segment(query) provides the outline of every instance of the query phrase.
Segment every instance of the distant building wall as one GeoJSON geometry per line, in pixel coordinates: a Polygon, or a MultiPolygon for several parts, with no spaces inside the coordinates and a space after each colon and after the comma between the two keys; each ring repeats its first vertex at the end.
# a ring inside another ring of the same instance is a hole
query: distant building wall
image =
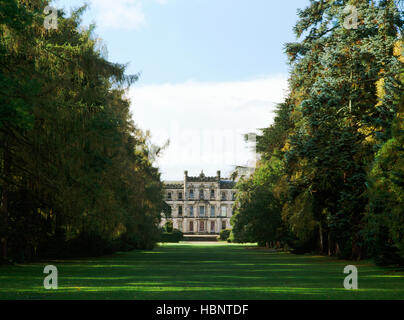
{"type": "Polygon", "coordinates": [[[165,200],[171,207],[172,215],[169,219],[162,218],[161,226],[164,226],[168,220],[173,222],[173,227],[180,230],[186,234],[219,234],[222,229],[231,229],[230,219],[233,214],[233,205],[235,201],[236,190],[234,188],[236,182],[222,178],[219,170],[216,177],[207,177],[202,173],[197,177],[190,177],[185,170],[183,181],[170,181],[164,182],[165,200]]]}

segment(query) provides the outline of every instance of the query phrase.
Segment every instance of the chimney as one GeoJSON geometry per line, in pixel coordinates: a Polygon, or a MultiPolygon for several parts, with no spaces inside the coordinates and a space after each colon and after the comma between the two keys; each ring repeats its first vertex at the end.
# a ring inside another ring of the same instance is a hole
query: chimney
{"type": "Polygon", "coordinates": [[[188,171],[184,171],[184,179],[186,183],[187,181],[188,175],[188,171]]]}
{"type": "Polygon", "coordinates": [[[219,182],[221,179],[221,171],[219,171],[221,170],[217,171],[217,176],[219,182]]]}

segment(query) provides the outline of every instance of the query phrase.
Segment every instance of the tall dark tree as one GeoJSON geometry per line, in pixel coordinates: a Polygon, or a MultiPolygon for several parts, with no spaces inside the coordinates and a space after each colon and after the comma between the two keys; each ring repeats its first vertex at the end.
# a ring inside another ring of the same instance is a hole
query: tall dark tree
{"type": "Polygon", "coordinates": [[[68,18],[62,11],[58,12],[58,29],[44,29],[44,9],[48,2],[40,0],[34,1],[1,1],[0,14],[0,135],[1,139],[0,152],[1,222],[2,257],[20,260],[63,253],[75,255],[98,254],[116,249],[124,242],[126,248],[151,248],[158,239],[158,224],[163,207],[162,186],[158,169],[153,167],[153,155],[147,135],[134,125],[129,109],[130,103],[125,97],[126,90],[139,76],[125,74],[125,66],[109,62],[100,50],[100,43],[93,35],[93,27],[84,30],[80,26],[80,17],[85,7],[78,9],[68,18]]]}
{"type": "MultiPolygon", "coordinates": [[[[307,8],[298,12],[299,19],[294,30],[300,41],[285,45],[292,69],[289,82],[290,93],[285,103],[281,105],[274,124],[263,130],[263,135],[258,138],[258,151],[262,154],[259,174],[270,169],[274,159],[283,161],[283,172],[278,175],[278,180],[268,191],[268,186],[261,185],[268,192],[275,194],[282,208],[282,218],[295,238],[293,246],[358,260],[366,255],[372,255],[385,239],[390,247],[402,256],[402,222],[400,209],[402,202],[401,186],[402,182],[401,144],[402,132],[401,126],[402,82],[403,59],[400,50],[403,27],[402,1],[341,0],[337,1],[311,0],[307,8]],[[383,202],[389,206],[381,208],[383,202]]],[[[254,205],[253,200],[247,197],[244,201],[254,205]]],[[[262,210],[254,204],[255,210],[262,210]]]]}

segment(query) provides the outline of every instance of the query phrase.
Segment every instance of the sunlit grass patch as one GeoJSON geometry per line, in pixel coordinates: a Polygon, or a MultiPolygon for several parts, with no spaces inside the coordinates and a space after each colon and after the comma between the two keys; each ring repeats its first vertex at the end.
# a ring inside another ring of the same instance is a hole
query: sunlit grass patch
{"type": "Polygon", "coordinates": [[[164,244],[153,250],[126,252],[104,257],[78,260],[62,260],[13,266],[0,266],[0,299],[164,299],[205,299],[210,300],[243,299],[404,299],[404,272],[395,272],[391,269],[377,267],[367,261],[358,262],[344,261],[322,256],[296,255],[281,252],[277,253],[264,250],[250,250],[251,246],[222,243],[190,243],[164,244]],[[55,264],[59,269],[59,288],[55,290],[45,290],[42,285],[44,277],[43,269],[46,264],[55,264]],[[359,290],[351,291],[345,290],[343,286],[344,275],[343,270],[347,264],[357,265],[359,274],[359,290]]]}

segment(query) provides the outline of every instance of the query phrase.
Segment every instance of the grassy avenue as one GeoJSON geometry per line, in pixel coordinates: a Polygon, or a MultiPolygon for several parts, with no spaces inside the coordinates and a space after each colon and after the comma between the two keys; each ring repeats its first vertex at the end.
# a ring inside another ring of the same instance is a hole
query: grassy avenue
{"type": "Polygon", "coordinates": [[[402,299],[404,295],[404,271],[391,268],[380,268],[368,261],[350,262],[322,256],[300,255],[273,252],[253,246],[228,244],[220,243],[194,243],[162,244],[153,251],[136,251],[119,253],[109,256],[76,260],[51,261],[10,266],[0,266],[0,299],[170,299],[213,300],[230,299],[363,299],[402,299]],[[58,280],[59,288],[55,290],[45,290],[43,286],[44,277],[43,270],[46,264],[54,264],[58,269],[58,280]],[[344,267],[350,264],[357,266],[359,290],[350,291],[343,288],[344,267]]]}

